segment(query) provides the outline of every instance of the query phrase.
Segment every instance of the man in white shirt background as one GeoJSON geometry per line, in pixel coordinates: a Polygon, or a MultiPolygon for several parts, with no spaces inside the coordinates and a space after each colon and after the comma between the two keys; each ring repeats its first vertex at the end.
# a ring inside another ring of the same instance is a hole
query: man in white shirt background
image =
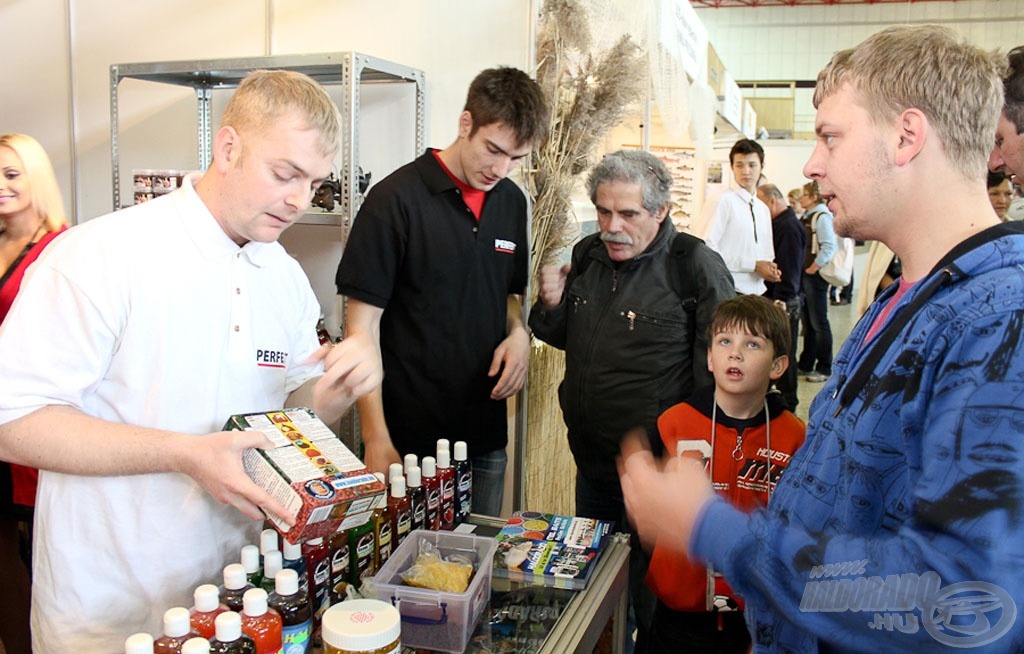
{"type": "Polygon", "coordinates": [[[703,215],[703,231],[701,235],[709,246],[720,254],[733,277],[738,293],[762,295],[766,289],[764,281],[778,282],[781,278],[779,268],[775,265],[770,213],[767,207],[756,195],[757,185],[762,176],[765,150],[756,142],[749,139],[739,139],[730,150],[730,165],[736,185],[706,205],[703,215]]]}

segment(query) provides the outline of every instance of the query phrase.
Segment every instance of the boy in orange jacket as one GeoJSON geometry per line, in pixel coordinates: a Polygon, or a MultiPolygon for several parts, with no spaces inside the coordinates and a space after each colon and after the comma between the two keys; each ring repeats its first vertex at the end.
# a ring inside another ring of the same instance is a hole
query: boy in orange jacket
{"type": "MultiPolygon", "coordinates": [[[[786,313],[763,296],[745,295],[722,302],[715,311],[709,330],[708,365],[716,384],[695,391],[691,398],[664,411],[657,424],[667,452],[703,459],[714,488],[737,507],[748,511],[768,502],[770,495],[795,450],[803,443],[806,425],[786,408],[778,392],[768,393],[772,381],[779,379],[787,367],[791,335],[786,313]]],[[[655,545],[646,581],[658,598],[651,630],[651,653],[685,651],[690,653],[741,654],[748,651],[751,640],[743,619],[743,602],[712,569],[689,561],[685,556],[655,545]]]]}

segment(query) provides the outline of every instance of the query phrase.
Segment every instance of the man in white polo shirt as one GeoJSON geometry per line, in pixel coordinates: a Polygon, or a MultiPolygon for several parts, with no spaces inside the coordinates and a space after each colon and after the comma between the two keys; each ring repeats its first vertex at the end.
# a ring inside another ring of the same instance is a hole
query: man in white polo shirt
{"type": "Polygon", "coordinates": [[[340,121],[337,109],[323,89],[303,74],[258,70],[242,82],[226,109],[214,142],[212,164],[204,174],[191,176],[180,189],[159,199],[87,222],[55,241],[30,271],[0,333],[0,458],[42,469],[36,513],[32,628],[34,652],[120,651],[125,636],[137,631],[159,633],[162,613],[173,606],[188,606],[195,586],[216,581],[221,570],[258,531],[263,509],[292,522],[293,516],[250,481],[240,465],[244,449],[270,445],[258,432],[219,432],[229,415],[308,405],[326,422],[337,420],[357,398],[378,385],[382,376],[373,344],[356,338],[332,348],[320,348],[314,329],[321,310],[302,270],[276,241],[307,209],[314,191],[329,173],[339,144],[340,121]]]}

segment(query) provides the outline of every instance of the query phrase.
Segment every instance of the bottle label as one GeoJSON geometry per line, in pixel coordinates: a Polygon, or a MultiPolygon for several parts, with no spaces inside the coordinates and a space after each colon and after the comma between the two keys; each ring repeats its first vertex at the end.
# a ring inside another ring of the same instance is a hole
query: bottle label
{"type": "Polygon", "coordinates": [[[311,637],[311,621],[307,620],[299,624],[283,626],[282,632],[283,654],[305,654],[309,649],[311,637]]]}

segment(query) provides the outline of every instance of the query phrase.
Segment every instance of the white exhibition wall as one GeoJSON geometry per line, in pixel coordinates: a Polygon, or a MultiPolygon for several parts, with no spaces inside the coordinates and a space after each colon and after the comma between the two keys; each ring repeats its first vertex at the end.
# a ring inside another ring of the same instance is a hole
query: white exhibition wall
{"type": "MultiPolygon", "coordinates": [[[[109,133],[110,115],[109,65],[116,63],[225,58],[354,50],[421,69],[427,78],[427,145],[444,146],[455,136],[457,118],[470,79],[482,69],[500,64],[527,68],[531,61],[535,4],[532,0],[387,0],[221,0],[215,3],[204,0],[121,0],[5,0],[0,3],[0,59],[7,62],[0,125],[0,131],[21,131],[39,138],[53,159],[68,207],[79,222],[112,210],[109,133]]],[[[195,167],[195,125],[178,118],[194,116],[191,92],[175,93],[162,89],[143,89],[122,105],[120,119],[126,157],[145,152],[155,167],[195,167]]]]}

